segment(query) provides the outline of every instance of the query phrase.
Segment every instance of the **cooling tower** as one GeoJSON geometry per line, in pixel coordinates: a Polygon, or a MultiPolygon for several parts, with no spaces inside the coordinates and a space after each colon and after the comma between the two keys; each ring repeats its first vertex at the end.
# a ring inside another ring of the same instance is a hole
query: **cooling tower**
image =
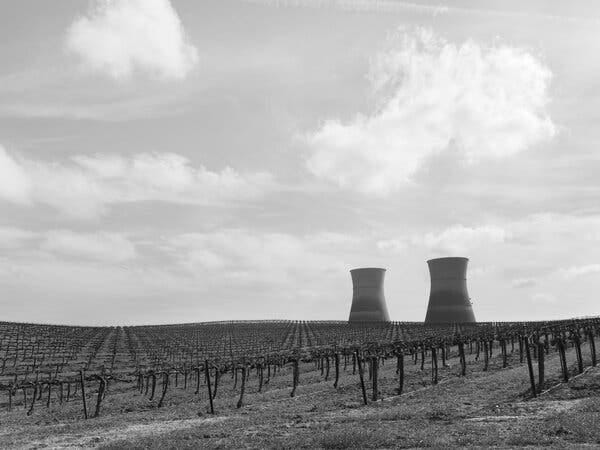
{"type": "Polygon", "coordinates": [[[427,261],[429,268],[431,280],[431,287],[429,300],[425,323],[462,323],[475,322],[475,317],[467,290],[466,279],[466,274],[468,258],[460,257],[446,257],[434,259],[427,261]]]}
{"type": "Polygon", "coordinates": [[[386,270],[379,268],[359,268],[350,271],[353,285],[353,291],[352,304],[349,319],[350,322],[382,321],[389,321],[389,315],[385,301],[383,284],[386,270]]]}

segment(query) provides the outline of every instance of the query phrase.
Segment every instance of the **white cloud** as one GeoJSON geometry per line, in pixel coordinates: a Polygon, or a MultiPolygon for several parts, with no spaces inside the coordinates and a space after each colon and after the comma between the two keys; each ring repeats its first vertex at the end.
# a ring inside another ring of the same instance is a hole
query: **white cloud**
{"type": "Polygon", "coordinates": [[[572,280],[572,279],[587,275],[600,273],[600,264],[588,264],[590,265],[576,266],[572,266],[568,268],[561,269],[558,271],[561,276],[567,280],[572,280]]]}
{"type": "Polygon", "coordinates": [[[553,213],[540,213],[527,216],[519,220],[510,223],[506,226],[510,231],[510,238],[511,242],[536,246],[547,246],[556,247],[555,244],[558,238],[563,244],[568,242],[570,246],[576,243],[581,244],[586,248],[591,248],[590,242],[597,240],[597,231],[600,226],[600,215],[561,214],[553,213]]]}
{"type": "Polygon", "coordinates": [[[99,72],[116,79],[129,79],[137,70],[162,79],[183,79],[198,62],[197,50],[188,40],[180,20],[169,0],[95,0],[87,16],[77,18],[67,30],[66,49],[78,56],[85,67],[92,71],[99,72]]]}
{"type": "Polygon", "coordinates": [[[28,203],[31,187],[31,183],[29,178],[23,169],[4,148],[1,144],[0,147],[0,198],[16,203],[24,204],[28,203]]]}
{"type": "Polygon", "coordinates": [[[412,237],[413,244],[420,244],[431,250],[436,251],[452,253],[463,253],[468,250],[480,246],[505,242],[507,235],[506,231],[500,227],[491,225],[487,225],[476,227],[467,227],[459,224],[448,228],[438,233],[434,232],[427,233],[421,236],[412,237]]]}
{"type": "Polygon", "coordinates": [[[537,280],[533,278],[519,278],[512,280],[511,285],[514,288],[528,288],[537,285],[537,280]]]}
{"type": "Polygon", "coordinates": [[[34,239],[38,237],[38,233],[23,229],[14,227],[0,227],[0,248],[4,249],[13,248],[18,248],[28,241],[34,239]]]}
{"type": "Polygon", "coordinates": [[[469,271],[469,278],[474,279],[488,277],[492,274],[493,270],[493,267],[487,266],[477,266],[479,267],[475,267],[469,271]]]}
{"type": "Polygon", "coordinates": [[[106,213],[108,205],[117,203],[141,201],[161,201],[186,204],[213,204],[225,201],[246,200],[257,198],[273,185],[272,177],[266,173],[241,174],[229,167],[217,172],[211,171],[202,166],[194,168],[186,157],[172,153],[139,153],[129,157],[111,154],[81,155],[74,156],[66,163],[49,162],[0,153],[0,173],[17,174],[20,182],[4,184],[0,180],[0,197],[15,203],[39,203],[49,205],[74,218],[93,218],[106,213]]]}
{"type": "Polygon", "coordinates": [[[55,230],[35,231],[14,227],[0,227],[0,248],[25,258],[44,259],[49,255],[67,257],[74,260],[109,262],[107,263],[123,262],[136,258],[137,254],[135,245],[128,237],[121,233],[101,231],[91,232],[78,232],[70,230],[55,230]]]}
{"type": "Polygon", "coordinates": [[[366,193],[383,195],[397,190],[407,183],[426,158],[455,147],[467,163],[474,163],[481,159],[511,156],[552,137],[556,129],[546,110],[551,72],[541,61],[525,50],[504,45],[484,46],[470,40],[457,47],[427,30],[419,29],[411,32],[407,31],[392,40],[388,50],[380,53],[373,61],[369,76],[377,105],[371,114],[360,113],[346,123],[338,119],[326,120],[320,128],[305,137],[311,151],[306,167],[315,175],[343,187],[366,193]]]}
{"type": "MultiPolygon", "coordinates": [[[[450,10],[447,6],[435,5],[424,5],[413,2],[406,2],[395,0],[378,0],[375,2],[371,0],[243,0],[249,3],[265,5],[280,8],[284,7],[303,8],[338,8],[342,10],[357,12],[403,13],[409,11],[428,13],[435,15],[446,13],[450,10]]],[[[452,8],[452,10],[457,10],[457,8],[452,8]]]]}
{"type": "Polygon", "coordinates": [[[122,235],[117,233],[104,232],[88,233],[78,233],[67,230],[55,230],[45,233],[45,239],[41,245],[41,249],[46,251],[79,259],[83,259],[96,260],[104,262],[123,262],[132,259],[136,257],[136,250],[134,244],[128,239],[122,235]]]}
{"type": "Polygon", "coordinates": [[[384,252],[390,252],[398,254],[404,253],[409,246],[426,248],[430,252],[456,254],[462,254],[473,249],[486,246],[505,242],[510,234],[503,228],[493,225],[485,225],[474,227],[467,227],[460,224],[456,224],[440,231],[433,232],[429,232],[421,234],[416,233],[397,238],[380,240],[376,242],[377,248],[384,252]]]}
{"type": "Polygon", "coordinates": [[[401,253],[405,251],[408,246],[407,240],[403,239],[390,239],[386,240],[380,240],[375,243],[378,249],[384,252],[401,253]]]}
{"type": "Polygon", "coordinates": [[[329,9],[336,8],[341,10],[357,12],[375,12],[388,14],[393,13],[419,12],[436,16],[442,14],[449,14],[469,16],[474,16],[472,20],[480,20],[482,16],[503,17],[509,20],[521,18],[550,20],[555,22],[588,23],[596,25],[600,22],[595,16],[567,16],[562,10],[560,14],[544,13],[534,10],[517,10],[502,8],[494,8],[488,9],[454,5],[426,4],[414,2],[407,2],[395,0],[268,0],[243,0],[248,3],[265,5],[278,8],[288,7],[295,8],[325,8],[329,9]]]}
{"type": "Polygon", "coordinates": [[[288,233],[258,232],[242,229],[226,229],[212,232],[182,234],[167,239],[163,248],[181,269],[194,276],[214,272],[213,283],[219,283],[240,285],[249,284],[279,285],[289,283],[293,286],[299,286],[301,282],[322,281],[329,274],[345,276],[349,266],[350,255],[361,242],[360,238],[334,233],[319,233],[303,236],[296,236],[288,233]],[[348,246],[349,241],[354,246],[348,246]]]}

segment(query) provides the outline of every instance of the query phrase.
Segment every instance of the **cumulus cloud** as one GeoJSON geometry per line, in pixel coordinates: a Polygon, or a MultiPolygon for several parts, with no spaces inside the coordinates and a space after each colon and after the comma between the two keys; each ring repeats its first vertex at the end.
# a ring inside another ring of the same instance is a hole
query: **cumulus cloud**
{"type": "Polygon", "coordinates": [[[243,229],[225,229],[217,231],[202,233],[190,233],[169,237],[162,247],[165,253],[165,260],[171,258],[180,269],[194,276],[215,273],[214,282],[219,283],[279,285],[286,282],[298,287],[299,280],[308,283],[325,279],[332,274],[336,276],[345,275],[352,257],[348,252],[348,242],[353,242],[355,250],[361,243],[360,238],[337,233],[318,233],[302,236],[287,233],[259,232],[243,229]]]}
{"type": "Polygon", "coordinates": [[[16,203],[24,204],[28,203],[31,188],[31,184],[27,175],[23,169],[8,153],[2,145],[0,145],[0,198],[16,203]]]}
{"type": "Polygon", "coordinates": [[[573,266],[565,268],[559,270],[559,274],[565,279],[569,280],[583,276],[600,273],[600,264],[587,264],[589,265],[577,266],[573,266]]]}
{"type": "Polygon", "coordinates": [[[105,232],[87,233],[79,233],[68,230],[53,230],[45,233],[45,237],[40,249],[50,252],[78,259],[98,260],[104,262],[123,262],[132,259],[136,257],[136,250],[134,245],[129,239],[118,233],[105,232]]]}
{"type": "Polygon", "coordinates": [[[593,273],[600,269],[600,265],[594,264],[566,266],[565,262],[588,256],[595,247],[597,239],[595,231],[600,228],[600,215],[587,215],[541,213],[529,215],[515,220],[497,219],[491,223],[476,224],[469,226],[454,224],[447,227],[422,231],[414,231],[376,240],[376,246],[380,251],[398,254],[410,254],[416,249],[420,248],[436,253],[462,254],[468,252],[483,253],[495,258],[507,258],[508,266],[520,266],[527,271],[520,273],[512,273],[508,276],[513,287],[530,287],[544,277],[572,278],[593,273]],[[535,277],[531,276],[530,270],[535,270],[535,277]]]}
{"type": "Polygon", "coordinates": [[[15,203],[38,203],[48,205],[71,217],[85,219],[94,218],[105,213],[111,204],[141,201],[159,201],[188,204],[213,204],[225,201],[248,200],[260,197],[273,183],[272,177],[266,173],[241,174],[229,167],[217,172],[209,170],[202,166],[193,167],[187,158],[173,153],[139,153],[129,157],[112,154],[78,155],[63,163],[29,159],[4,152],[0,154],[0,173],[14,174],[15,182],[0,181],[0,197],[15,203]]]}
{"type": "Polygon", "coordinates": [[[546,110],[551,72],[539,59],[526,50],[505,45],[486,46],[470,40],[460,45],[453,44],[427,30],[404,31],[393,39],[387,49],[379,54],[371,64],[369,78],[376,105],[371,114],[360,113],[347,122],[337,119],[328,119],[315,131],[305,136],[310,152],[306,166],[315,175],[343,187],[365,193],[383,195],[397,190],[407,183],[426,159],[450,148],[457,148],[466,164],[471,164],[485,158],[495,158],[513,155],[550,138],[557,132],[546,110]]]}
{"type": "Polygon", "coordinates": [[[423,233],[414,233],[409,235],[388,239],[377,240],[376,245],[381,252],[389,252],[399,254],[404,253],[411,246],[424,248],[431,252],[447,254],[462,254],[473,249],[493,244],[503,243],[510,237],[510,233],[501,227],[492,225],[485,225],[473,227],[468,227],[461,224],[456,224],[439,231],[423,233]]]}
{"type": "Polygon", "coordinates": [[[510,241],[517,244],[533,246],[549,246],[554,248],[558,236],[563,244],[569,242],[569,245],[579,244],[586,248],[592,248],[593,242],[598,240],[597,231],[600,227],[600,215],[594,214],[589,215],[573,214],[543,213],[529,215],[506,226],[510,231],[510,241]]]}
{"type": "Polygon", "coordinates": [[[0,227],[0,248],[11,254],[30,257],[34,255],[34,259],[43,259],[47,256],[67,258],[72,260],[85,261],[96,261],[108,263],[118,263],[127,261],[137,257],[136,247],[132,240],[122,233],[102,231],[90,232],[82,232],[64,229],[35,231],[17,227],[0,227]]]}
{"type": "Polygon", "coordinates": [[[537,280],[532,278],[519,278],[512,280],[511,285],[514,288],[528,288],[537,285],[537,280]]]}
{"type": "Polygon", "coordinates": [[[376,242],[376,245],[379,250],[383,252],[402,253],[407,249],[408,245],[408,239],[388,239],[386,240],[380,240],[376,242]]]}
{"type": "Polygon", "coordinates": [[[489,225],[477,227],[466,227],[459,224],[446,229],[439,233],[427,233],[421,239],[422,244],[429,249],[454,253],[459,253],[471,248],[492,243],[501,243],[505,241],[507,234],[505,230],[497,226],[489,225]]]}
{"type": "Polygon", "coordinates": [[[0,227],[0,248],[4,249],[13,248],[18,248],[28,241],[35,239],[38,235],[37,233],[19,228],[13,227],[0,227]]]}
{"type": "Polygon", "coordinates": [[[66,49],[78,56],[86,69],[104,74],[115,79],[128,79],[137,71],[162,79],[183,79],[198,62],[197,50],[188,40],[180,19],[169,0],[95,0],[87,16],[77,18],[67,30],[66,41],[66,49]]]}

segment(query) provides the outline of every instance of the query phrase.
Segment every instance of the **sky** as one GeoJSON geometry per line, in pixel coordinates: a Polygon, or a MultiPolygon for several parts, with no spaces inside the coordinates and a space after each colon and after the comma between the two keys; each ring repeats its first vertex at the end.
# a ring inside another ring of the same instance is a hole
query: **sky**
{"type": "Polygon", "coordinates": [[[596,1],[538,1],[254,0],[64,0],[57,2],[22,0],[0,5],[0,307],[4,321],[90,325],[151,324],[254,319],[347,320],[352,296],[350,268],[386,267],[385,294],[392,321],[421,321],[425,316],[429,292],[428,258],[468,256],[468,287],[477,321],[549,320],[600,314],[600,182],[600,4],[596,1]]]}

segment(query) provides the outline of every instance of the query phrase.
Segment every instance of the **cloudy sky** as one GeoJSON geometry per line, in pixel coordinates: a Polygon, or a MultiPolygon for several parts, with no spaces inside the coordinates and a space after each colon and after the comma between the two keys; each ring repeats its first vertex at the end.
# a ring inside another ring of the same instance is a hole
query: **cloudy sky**
{"type": "Polygon", "coordinates": [[[600,254],[600,4],[596,1],[510,1],[282,0],[63,0],[59,2],[21,0],[0,5],[0,301],[2,320],[80,324],[144,324],[240,319],[347,319],[352,292],[349,270],[356,267],[387,267],[385,292],[392,320],[424,319],[430,287],[426,259],[443,256],[469,256],[469,290],[478,320],[537,320],[599,314],[600,254]]]}

